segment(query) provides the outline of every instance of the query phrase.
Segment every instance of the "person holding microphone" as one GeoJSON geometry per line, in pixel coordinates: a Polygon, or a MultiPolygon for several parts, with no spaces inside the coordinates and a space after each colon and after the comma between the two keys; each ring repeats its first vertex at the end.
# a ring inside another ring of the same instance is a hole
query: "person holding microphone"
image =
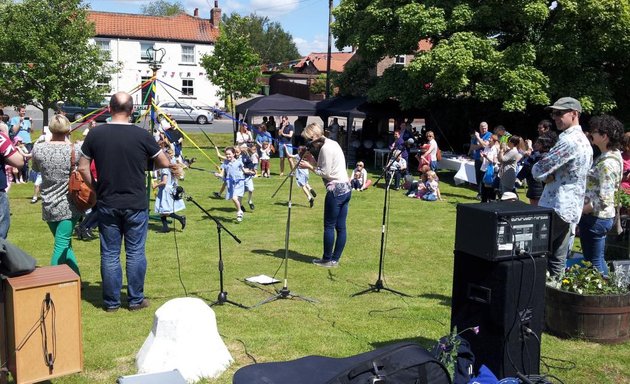
{"type": "Polygon", "coordinates": [[[302,157],[298,167],[310,170],[322,178],[327,190],[324,205],[324,231],[323,240],[324,246],[322,258],[313,260],[314,265],[328,268],[337,267],[345,246],[347,239],[346,221],[351,197],[351,185],[347,174],[345,156],[339,144],[335,141],[325,137],[322,127],[316,123],[311,123],[303,130],[302,135],[307,141],[307,149],[312,152],[302,157]]]}

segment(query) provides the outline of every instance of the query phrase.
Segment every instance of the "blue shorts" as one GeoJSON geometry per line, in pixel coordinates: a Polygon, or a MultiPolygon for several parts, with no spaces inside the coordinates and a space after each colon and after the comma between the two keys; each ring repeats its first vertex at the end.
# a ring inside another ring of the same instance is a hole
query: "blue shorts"
{"type": "Polygon", "coordinates": [[[279,142],[278,146],[279,156],[281,158],[287,157],[289,156],[285,156],[284,150],[284,146],[286,143],[287,147],[287,152],[292,155],[293,153],[293,146],[291,143],[287,143],[279,142]]]}

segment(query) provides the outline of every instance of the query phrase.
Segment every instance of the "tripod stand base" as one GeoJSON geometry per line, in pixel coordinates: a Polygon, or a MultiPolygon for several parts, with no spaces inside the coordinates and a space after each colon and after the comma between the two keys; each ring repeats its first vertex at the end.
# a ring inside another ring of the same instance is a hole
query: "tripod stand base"
{"type": "Polygon", "coordinates": [[[231,304],[244,309],[248,309],[250,308],[239,303],[232,301],[227,298],[227,292],[221,291],[218,295],[217,300],[208,305],[212,306],[217,305],[222,305],[225,303],[231,304]]]}
{"type": "Polygon", "coordinates": [[[251,308],[255,308],[262,305],[278,300],[283,299],[297,299],[302,300],[313,303],[317,303],[317,300],[310,298],[291,293],[291,292],[286,285],[282,289],[278,290],[276,294],[262,301],[251,307],[251,308]]]}
{"type": "Polygon", "coordinates": [[[370,288],[358,292],[351,295],[349,297],[353,297],[373,292],[379,292],[382,290],[386,291],[402,296],[407,297],[411,297],[411,296],[405,293],[388,288],[383,285],[383,281],[380,279],[378,279],[375,284],[370,284],[370,288]]]}

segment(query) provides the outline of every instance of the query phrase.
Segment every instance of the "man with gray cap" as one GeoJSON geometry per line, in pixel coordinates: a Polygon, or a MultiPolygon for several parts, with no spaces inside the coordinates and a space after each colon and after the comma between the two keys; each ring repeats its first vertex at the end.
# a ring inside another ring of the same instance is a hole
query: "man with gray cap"
{"type": "Polygon", "coordinates": [[[561,132],[556,143],[545,156],[532,167],[532,174],[535,179],[545,183],[544,190],[538,206],[553,208],[556,214],[553,221],[552,253],[549,258],[548,269],[552,277],[563,275],[566,263],[566,259],[575,231],[575,227],[581,216],[585,192],[586,178],[587,173],[591,166],[593,153],[590,142],[579,124],[579,118],[582,108],[579,101],[570,97],[562,97],[553,104],[545,109],[551,110],[551,116],[554,120],[557,128],[561,132]]]}

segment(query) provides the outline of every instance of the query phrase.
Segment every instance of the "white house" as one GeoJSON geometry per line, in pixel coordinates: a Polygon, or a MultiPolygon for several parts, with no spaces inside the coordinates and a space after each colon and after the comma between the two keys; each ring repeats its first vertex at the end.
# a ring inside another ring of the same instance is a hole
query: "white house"
{"type": "Polygon", "coordinates": [[[165,53],[161,66],[157,73],[157,80],[156,96],[157,102],[171,101],[175,100],[198,106],[214,106],[216,102],[221,102],[216,94],[218,89],[208,78],[205,70],[199,64],[203,54],[212,54],[219,31],[218,27],[221,19],[221,11],[216,0],[207,20],[199,16],[199,10],[195,8],[193,16],[184,13],[167,17],[132,14],[88,11],[88,19],[95,24],[95,37],[93,42],[100,47],[110,64],[118,67],[119,71],[99,84],[109,85],[110,92],[107,96],[120,91],[132,92],[134,104],[143,104],[148,87],[140,91],[135,91],[142,83],[151,78],[153,72],[148,65],[147,49],[151,47],[158,50],[165,48],[165,53]]]}

